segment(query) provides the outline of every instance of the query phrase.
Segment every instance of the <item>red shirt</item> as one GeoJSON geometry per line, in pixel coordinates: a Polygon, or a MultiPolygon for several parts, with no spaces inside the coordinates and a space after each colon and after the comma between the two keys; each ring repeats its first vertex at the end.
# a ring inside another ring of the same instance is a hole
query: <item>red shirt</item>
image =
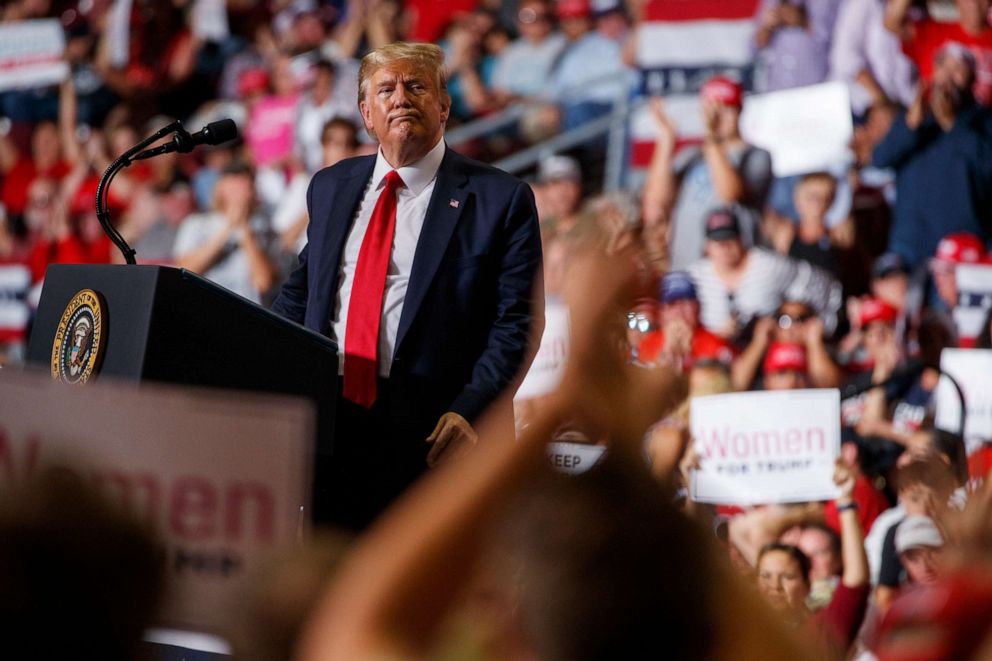
{"type": "MultiPolygon", "coordinates": [[[[853,495],[853,499],[858,507],[857,513],[864,534],[867,535],[878,515],[890,506],[888,501],[884,494],[873,486],[865,476],[859,475],[856,479],[853,495]]],[[[824,508],[824,522],[840,536],[840,523],[835,501],[829,501],[824,508]]]]}
{"type": "Polygon", "coordinates": [[[805,632],[818,641],[822,649],[845,652],[855,640],[865,614],[870,588],[868,584],[854,588],[848,587],[841,582],[837,586],[828,605],[812,615],[806,623],[805,632]]]}
{"type": "Polygon", "coordinates": [[[85,246],[81,240],[74,235],[70,235],[64,239],[57,241],[53,241],[38,238],[33,244],[29,258],[29,265],[31,269],[33,282],[37,282],[43,279],[48,265],[69,263],[76,264],[88,263],[90,259],[85,246]]]}
{"type": "Polygon", "coordinates": [[[969,455],[968,459],[969,475],[970,480],[979,485],[987,477],[992,469],[992,444],[986,443],[969,455]]]}
{"type": "MultiPolygon", "coordinates": [[[[690,369],[695,362],[705,359],[714,359],[729,365],[734,357],[734,351],[729,342],[700,326],[694,330],[691,342],[689,358],[683,365],[684,370],[690,369]]],[[[656,330],[645,334],[637,348],[637,358],[640,363],[647,364],[653,364],[659,360],[664,344],[664,330],[656,330]]]]}
{"type": "Polygon", "coordinates": [[[903,49],[906,54],[917,66],[921,80],[930,80],[932,76],[934,56],[948,42],[957,42],[967,47],[974,54],[976,61],[976,79],[973,90],[976,99],[984,106],[992,106],[992,28],[987,29],[979,35],[971,35],[964,31],[958,23],[945,23],[926,18],[913,23],[913,38],[903,43],[903,49]]]}
{"type": "Polygon", "coordinates": [[[404,4],[407,13],[411,19],[410,29],[406,40],[415,41],[432,42],[440,40],[443,36],[445,31],[457,14],[474,11],[478,3],[477,0],[407,0],[404,4]]]}
{"type": "Polygon", "coordinates": [[[39,170],[31,158],[21,156],[3,179],[2,200],[10,213],[15,214],[21,214],[26,210],[28,190],[31,183],[38,177],[49,177],[56,180],[63,178],[70,171],[70,166],[62,160],[47,170],[39,170]]]}

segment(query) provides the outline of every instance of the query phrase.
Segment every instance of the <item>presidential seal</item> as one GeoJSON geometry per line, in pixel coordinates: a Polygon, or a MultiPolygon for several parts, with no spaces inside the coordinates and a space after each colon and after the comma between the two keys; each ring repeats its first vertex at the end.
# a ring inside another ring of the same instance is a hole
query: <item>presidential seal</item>
{"type": "Polygon", "coordinates": [[[94,290],[84,289],[75,294],[66,308],[59,323],[53,346],[51,360],[51,371],[53,379],[69,384],[83,384],[98,373],[103,352],[103,308],[101,298],[94,290]]]}

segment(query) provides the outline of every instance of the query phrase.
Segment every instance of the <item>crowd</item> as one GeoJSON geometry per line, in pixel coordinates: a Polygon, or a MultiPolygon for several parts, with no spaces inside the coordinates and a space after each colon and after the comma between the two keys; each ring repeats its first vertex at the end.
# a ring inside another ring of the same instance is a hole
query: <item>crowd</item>
{"type": "MultiPolygon", "coordinates": [[[[992,349],[992,285],[976,292],[957,286],[960,267],[992,265],[992,29],[989,0],[761,0],[755,3],[753,82],[715,74],[698,90],[704,135],[686,142],[662,98],[649,104],[657,138],[642,186],[602,195],[588,175],[588,152],[544,157],[532,176],[544,251],[544,285],[549,305],[570,304],[571,352],[559,390],[518,408],[518,442],[498,437],[438,472],[356,546],[321,600],[309,593],[313,625],[301,630],[300,658],[410,658],[446,645],[453,658],[536,654],[541,658],[628,658],[646,646],[684,658],[984,658],[992,653],[991,482],[992,440],[935,428],[936,394],[944,348],[992,349]],[[696,458],[688,422],[692,398],[722,392],[839,388],[843,442],[834,477],[840,496],[827,503],[710,508],[685,498],[696,458]],[[744,140],[740,120],[750,92],[781,91],[831,80],[848,84],[854,128],[849,159],[815,172],[776,178],[769,152],[744,140]],[[589,473],[565,480],[542,465],[542,443],[553,438],[607,445],[606,459],[589,473]]],[[[135,0],[121,30],[108,1],[20,0],[4,5],[0,24],[56,16],[64,26],[70,76],[57,87],[6,90],[0,103],[0,365],[19,363],[47,265],[120,261],[97,221],[92,202],[100,175],[115,156],[175,117],[195,127],[222,116],[236,119],[243,135],[237,143],[143,161],[120,174],[109,196],[113,220],[142,263],[177,265],[195,271],[258,303],[269,304],[307,240],[307,186],[314,171],[377,148],[362,126],[355,98],[358,59],[368,50],[399,39],[438,41],[446,51],[453,127],[527,101],[521,122],[458,148],[489,159],[605,114],[615,99],[636,89],[635,43],[647,1],[639,0],[291,0],[223,3],[135,0]]]]}

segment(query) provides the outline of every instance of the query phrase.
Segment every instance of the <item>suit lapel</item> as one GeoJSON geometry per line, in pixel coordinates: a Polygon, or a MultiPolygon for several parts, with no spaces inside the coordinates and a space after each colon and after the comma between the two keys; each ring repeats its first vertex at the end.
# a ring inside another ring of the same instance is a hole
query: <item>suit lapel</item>
{"type": "Polygon", "coordinates": [[[322,257],[318,271],[316,275],[318,287],[330,293],[317,298],[329,307],[321,313],[321,322],[324,326],[323,332],[327,331],[336,301],[341,261],[345,242],[351,227],[364,191],[375,165],[375,155],[362,159],[354,165],[349,176],[340,181],[337,192],[333,195],[325,222],[327,230],[319,253],[322,257]]]}
{"type": "Polygon", "coordinates": [[[464,187],[468,180],[455,166],[458,155],[448,147],[438,171],[435,187],[427,210],[425,222],[418,241],[398,329],[395,347],[398,351],[434,279],[466,202],[469,193],[464,187]]]}

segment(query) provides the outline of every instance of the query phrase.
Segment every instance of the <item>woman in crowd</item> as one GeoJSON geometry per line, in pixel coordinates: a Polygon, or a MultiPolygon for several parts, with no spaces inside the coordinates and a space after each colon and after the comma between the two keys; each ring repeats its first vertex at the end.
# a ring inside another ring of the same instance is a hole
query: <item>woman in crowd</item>
{"type": "Polygon", "coordinates": [[[779,543],[769,544],[762,549],[757,560],[758,587],[769,603],[790,627],[801,628],[821,645],[837,652],[843,652],[852,644],[863,619],[870,589],[868,567],[863,544],[864,539],[853,498],[855,476],[842,462],[838,462],[834,477],[841,493],[836,501],[840,515],[843,570],[841,579],[828,605],[814,614],[810,613],[806,601],[811,589],[809,558],[797,547],[779,543]]]}

